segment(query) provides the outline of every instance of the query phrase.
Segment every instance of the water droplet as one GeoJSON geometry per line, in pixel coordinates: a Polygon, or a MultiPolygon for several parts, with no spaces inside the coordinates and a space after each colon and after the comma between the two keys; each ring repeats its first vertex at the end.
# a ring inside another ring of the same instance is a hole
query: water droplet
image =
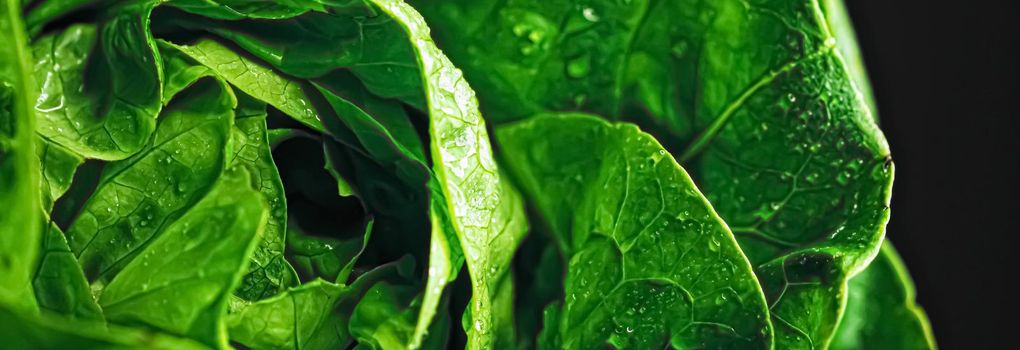
{"type": "Polygon", "coordinates": [[[583,55],[569,60],[566,64],[566,73],[568,77],[575,78],[582,78],[588,75],[591,69],[591,59],[590,55],[583,55]]]}
{"type": "Polygon", "coordinates": [[[679,59],[683,58],[686,54],[688,50],[689,46],[688,42],[685,40],[678,40],[672,45],[671,50],[672,54],[675,58],[679,59]]]}
{"type": "Polygon", "coordinates": [[[725,303],[727,300],[727,298],[725,294],[719,294],[715,300],[715,304],[717,305],[721,305],[725,303]]]}
{"type": "Polygon", "coordinates": [[[838,174],[836,180],[839,184],[844,185],[848,183],[851,176],[852,175],[848,172],[844,171],[838,174]]]}

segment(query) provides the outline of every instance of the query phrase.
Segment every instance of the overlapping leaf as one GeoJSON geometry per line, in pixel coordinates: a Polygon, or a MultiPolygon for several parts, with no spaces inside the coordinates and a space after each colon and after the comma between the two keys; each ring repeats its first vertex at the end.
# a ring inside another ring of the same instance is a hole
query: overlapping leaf
{"type": "Polygon", "coordinates": [[[544,344],[546,348],[588,349],[610,345],[616,348],[660,348],[670,344],[676,348],[771,348],[772,333],[765,298],[733,235],[694,185],[689,176],[655,140],[632,125],[608,123],[587,115],[547,115],[497,129],[497,138],[507,158],[505,164],[515,174],[553,232],[564,244],[569,258],[561,317],[542,332],[558,332],[559,346],[544,344]]]}
{"type": "Polygon", "coordinates": [[[887,144],[871,118],[869,109],[851,81],[858,72],[849,71],[822,7],[818,1],[635,1],[623,2],[462,1],[421,4],[437,27],[440,40],[480,89],[487,113],[497,121],[525,118],[536,111],[579,109],[599,113],[607,118],[634,120],[647,128],[675,154],[738,237],[766,291],[777,332],[778,347],[825,347],[838,321],[847,278],[862,268],[878,250],[887,218],[892,171],[887,144]]]}

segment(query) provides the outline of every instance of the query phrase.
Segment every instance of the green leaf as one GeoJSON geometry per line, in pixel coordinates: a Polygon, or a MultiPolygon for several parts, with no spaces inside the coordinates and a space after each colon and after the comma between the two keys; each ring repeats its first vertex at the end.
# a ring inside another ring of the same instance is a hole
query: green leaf
{"type": "Polygon", "coordinates": [[[280,128],[267,130],[269,141],[270,146],[274,149],[281,143],[296,137],[303,136],[308,136],[308,134],[303,131],[298,129],[280,128]]]}
{"type": "MultiPolygon", "coordinates": [[[[402,106],[395,101],[380,98],[372,94],[353,75],[336,72],[316,81],[314,85],[326,100],[337,117],[329,120],[340,122],[355,135],[356,139],[373,159],[385,165],[403,162],[425,163],[424,150],[417,133],[402,106]]],[[[340,125],[327,122],[329,131],[340,140],[344,139],[340,134],[340,125]]],[[[420,184],[422,178],[428,175],[421,174],[404,180],[411,184],[420,184]]],[[[398,170],[398,174],[403,171],[415,173],[425,171],[416,170],[398,170]]]]}
{"type": "MultiPolygon", "coordinates": [[[[399,180],[412,187],[415,198],[428,177],[421,144],[401,107],[377,97],[398,98],[416,106],[424,106],[421,79],[413,48],[399,22],[384,16],[371,18],[310,14],[285,21],[262,23],[210,21],[176,15],[171,22],[183,27],[209,31],[230,40],[285,73],[302,77],[319,76],[313,84],[327,103],[316,111],[326,116],[315,115],[335,139],[364,151],[369,158],[394,171],[399,180]],[[387,45],[379,50],[362,47],[371,43],[402,42],[400,45],[387,45]],[[334,69],[347,67],[360,82],[334,69]]],[[[300,121],[307,119],[301,116],[314,110],[311,96],[299,94],[297,81],[279,75],[258,62],[233,53],[223,45],[207,40],[202,40],[186,50],[196,59],[226,75],[231,82],[247,92],[263,99],[300,121]],[[298,111],[289,107],[296,99],[301,105],[298,111]],[[290,96],[281,100],[279,96],[290,96]]],[[[423,338],[445,285],[455,277],[463,258],[451,225],[441,223],[441,217],[448,217],[445,198],[434,180],[429,180],[433,221],[431,253],[431,271],[425,304],[412,346],[416,346],[423,338]]],[[[355,192],[359,184],[363,187],[361,196],[373,210],[383,208],[384,216],[392,211],[393,198],[384,198],[369,188],[380,188],[377,174],[371,174],[371,179],[350,178],[355,184],[348,186],[338,176],[338,189],[342,194],[355,192]]],[[[330,163],[346,160],[364,167],[358,154],[339,160],[335,154],[327,157],[330,163]]],[[[391,216],[402,222],[414,222],[403,209],[400,214],[391,216]]],[[[344,12],[358,7],[341,6],[344,12]]],[[[331,163],[330,170],[339,167],[331,163]]]]}
{"type": "Polygon", "coordinates": [[[331,311],[339,299],[345,295],[346,287],[321,280],[317,280],[298,286],[278,295],[247,306],[230,315],[230,339],[253,349],[339,349],[349,342],[349,336],[345,334],[345,319],[336,317],[331,311]]]}
{"type": "Polygon", "coordinates": [[[263,64],[241,55],[221,44],[211,40],[201,40],[192,45],[175,45],[171,43],[165,43],[175,48],[199,63],[210,68],[238,89],[251,96],[269,104],[295,119],[299,122],[316,130],[323,131],[323,126],[319,116],[314,110],[299,81],[280,75],[263,64]]]}
{"type": "Polygon", "coordinates": [[[382,265],[362,275],[350,286],[336,284],[319,279],[293,288],[276,296],[253,303],[242,305],[237,312],[232,313],[229,319],[231,339],[253,349],[268,349],[321,350],[346,348],[352,340],[347,327],[352,310],[368,289],[381,281],[392,279],[404,279],[413,265],[413,260],[406,258],[395,262],[382,265]]]}
{"type": "MultiPolygon", "coordinates": [[[[415,298],[417,294],[417,287],[406,285],[397,285],[385,282],[380,282],[367,291],[352,313],[349,325],[350,332],[359,342],[358,349],[405,349],[410,342],[415,328],[417,305],[420,300],[415,298]]],[[[442,335],[448,334],[450,324],[448,315],[444,316],[432,324],[430,332],[433,336],[429,338],[427,343],[418,346],[428,349],[438,349],[445,348],[446,338],[442,335]]]]}
{"type": "Polygon", "coordinates": [[[182,217],[171,224],[136,258],[126,265],[102,292],[99,301],[110,322],[140,323],[175,334],[189,337],[212,347],[223,348],[228,346],[225,320],[228,299],[248,265],[268,218],[268,206],[260,194],[249,186],[249,176],[244,170],[234,169],[225,173],[213,189],[182,217]]]}
{"type": "Polygon", "coordinates": [[[748,262],[728,228],[678,163],[650,136],[631,124],[611,124],[585,114],[539,115],[527,121],[497,128],[497,137],[507,159],[505,164],[511,169],[555,235],[562,240],[569,257],[562,314],[558,322],[559,336],[563,348],[661,348],[669,344],[676,348],[770,348],[772,337],[766,301],[748,262]]]}
{"type": "Polygon", "coordinates": [[[174,26],[192,30],[207,31],[231,41],[260,59],[289,75],[301,78],[318,78],[338,69],[347,69],[364,82],[367,89],[376,95],[385,98],[396,98],[423,109],[425,104],[421,80],[417,78],[414,50],[410,45],[379,45],[383,43],[399,43],[407,38],[398,22],[387,16],[378,16],[374,8],[361,1],[348,1],[343,3],[335,3],[328,14],[313,12],[300,16],[274,21],[225,21],[193,16],[175,15],[166,25],[174,30],[174,26]]]}
{"type": "Polygon", "coordinates": [[[492,155],[487,132],[472,90],[459,71],[433,43],[423,18],[413,8],[399,0],[375,0],[375,4],[404,27],[417,55],[428,103],[434,169],[448,204],[451,222],[458,235],[461,247],[466,256],[473,290],[471,305],[472,326],[468,331],[468,348],[474,349],[511,346],[513,341],[512,280],[508,277],[513,254],[527,230],[520,195],[502,179],[492,155]]]}
{"type": "Polygon", "coordinates": [[[40,253],[39,264],[33,276],[33,285],[39,305],[42,309],[52,311],[72,319],[85,319],[103,321],[104,317],[98,304],[92,294],[87,281],[74,255],[70,249],[62,231],[53,222],[46,222],[44,227],[40,253]]]}
{"type": "Polygon", "coordinates": [[[163,110],[158,128],[149,144],[137,154],[128,159],[110,163],[105,168],[100,182],[67,232],[69,243],[94,287],[101,287],[168,225],[178,218],[207,192],[225,167],[232,120],[236,98],[225,84],[213,79],[199,80],[181,93],[163,110]]]}
{"type": "Polygon", "coordinates": [[[373,221],[368,221],[364,231],[364,235],[356,239],[344,240],[320,238],[306,235],[296,230],[291,230],[287,237],[287,245],[288,255],[293,262],[295,270],[305,280],[312,280],[319,278],[343,285],[347,283],[349,277],[359,256],[363,253],[370,239],[372,233],[373,221]]]}
{"type": "Polygon", "coordinates": [[[905,267],[892,245],[888,241],[883,244],[880,252],[866,269],[852,278],[849,283],[847,303],[843,317],[831,344],[830,349],[936,349],[935,341],[927,318],[923,310],[916,304],[914,287],[905,267]]]}
{"type": "Polygon", "coordinates": [[[846,68],[854,83],[854,87],[862,94],[867,104],[871,108],[872,116],[878,118],[874,96],[860,50],[857,43],[857,38],[843,0],[820,0],[820,4],[833,35],[836,39],[836,47],[840,53],[846,68]]]}
{"type": "Polygon", "coordinates": [[[334,157],[328,154],[331,148],[328,147],[324,148],[326,154],[324,167],[336,181],[337,185],[337,194],[342,197],[347,197],[354,196],[355,194],[354,190],[348,180],[338,171],[339,165],[334,163],[334,157]]]}
{"type": "Polygon", "coordinates": [[[422,348],[427,339],[433,340],[427,338],[431,328],[438,327],[434,320],[441,304],[445,287],[454,280],[464,263],[464,254],[457,237],[447,210],[444,206],[446,202],[444,197],[438,188],[433,187],[430,211],[431,232],[430,237],[429,256],[426,285],[420,309],[413,333],[408,344],[408,348],[415,349],[422,348]]]}
{"type": "Polygon", "coordinates": [[[42,207],[45,212],[49,212],[55,201],[63,195],[69,188],[78,167],[84,162],[84,158],[57,144],[40,137],[35,140],[37,156],[40,162],[42,175],[41,179],[42,207]]]}
{"type": "Polygon", "coordinates": [[[37,308],[32,292],[31,277],[38,252],[39,234],[41,230],[39,214],[39,184],[38,161],[34,148],[34,111],[35,87],[29,64],[31,58],[17,0],[4,0],[0,5],[0,42],[5,43],[0,46],[0,201],[5,208],[0,215],[0,294],[0,307],[6,304],[33,311],[37,308]]]}
{"type": "MultiPolygon", "coordinates": [[[[108,3],[115,0],[50,0],[46,1],[35,2],[27,8],[24,16],[25,24],[28,30],[29,34],[33,37],[37,36],[39,32],[43,30],[44,26],[66,15],[91,5],[95,6],[97,2],[108,3]]],[[[21,1],[27,5],[30,1],[21,1]]]]}
{"type": "Polygon", "coordinates": [[[245,300],[259,300],[276,294],[297,283],[297,277],[293,269],[287,262],[284,256],[287,220],[285,191],[279,173],[273,160],[268,138],[265,109],[263,104],[261,113],[243,117],[242,111],[238,111],[233,130],[234,155],[230,162],[232,166],[245,169],[251,175],[251,186],[259,190],[270,207],[270,216],[265,230],[259,238],[260,242],[252,257],[252,262],[238,290],[234,293],[245,300]]]}
{"type": "Polygon", "coordinates": [[[144,147],[152,134],[161,105],[162,72],[156,47],[148,28],[151,5],[115,8],[116,15],[111,19],[98,25],[90,24],[75,24],[59,33],[46,36],[34,42],[32,47],[36,60],[34,70],[40,85],[40,97],[34,105],[38,115],[38,132],[44,137],[86,157],[107,160],[117,160],[127,158],[144,147]]]}
{"type": "Polygon", "coordinates": [[[833,333],[843,302],[845,281],[876,254],[885,229],[893,172],[888,147],[860,93],[854,88],[853,73],[837,49],[846,36],[835,36],[818,0],[749,2],[733,0],[706,2],[689,0],[616,2],[603,0],[577,5],[564,1],[458,1],[428,4],[423,7],[437,26],[437,36],[478,87],[492,120],[522,119],[537,111],[581,110],[599,113],[608,119],[628,119],[646,125],[688,170],[710,202],[731,227],[763,286],[777,331],[776,345],[783,348],[824,348],[833,333]]]}
{"type": "Polygon", "coordinates": [[[321,1],[291,0],[276,1],[242,0],[170,0],[172,5],[186,11],[216,18],[229,19],[255,18],[260,19],[272,19],[287,18],[299,15],[311,10],[326,11],[321,1]]]}
{"type": "Polygon", "coordinates": [[[5,339],[4,348],[11,350],[61,350],[70,348],[85,350],[204,350],[209,348],[189,339],[179,338],[146,330],[93,322],[71,321],[43,313],[41,318],[25,316],[9,309],[4,305],[0,305],[0,339],[5,339]]]}

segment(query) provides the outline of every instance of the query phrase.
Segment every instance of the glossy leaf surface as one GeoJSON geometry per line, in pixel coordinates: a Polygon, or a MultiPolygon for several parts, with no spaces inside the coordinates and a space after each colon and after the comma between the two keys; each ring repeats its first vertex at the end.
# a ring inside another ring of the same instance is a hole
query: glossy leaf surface
{"type": "Polygon", "coordinates": [[[901,260],[892,245],[888,241],[883,244],[881,251],[867,268],[850,280],[846,309],[830,348],[837,349],[936,349],[935,342],[927,317],[922,309],[916,304],[914,286],[901,260]]]}
{"type": "Polygon", "coordinates": [[[853,79],[859,73],[850,70],[838,47],[840,38],[834,35],[821,4],[816,1],[637,1],[594,1],[577,4],[565,1],[460,1],[422,4],[426,14],[437,25],[437,34],[446,49],[481,91],[485,109],[495,121],[521,119],[539,111],[583,110],[598,113],[608,119],[626,119],[645,125],[680,161],[737,236],[765,290],[777,332],[777,346],[800,348],[825,347],[839,319],[845,281],[877,253],[887,219],[893,168],[887,145],[853,79]]]}
{"type": "Polygon", "coordinates": [[[651,136],[640,132],[633,124],[610,124],[589,115],[539,115],[530,120],[498,128],[497,137],[511,169],[556,236],[563,241],[569,255],[562,313],[558,321],[561,347],[582,349],[606,346],[618,348],[659,348],[670,344],[677,348],[770,348],[772,335],[764,295],[732,234],[692,182],[691,178],[651,136]]]}

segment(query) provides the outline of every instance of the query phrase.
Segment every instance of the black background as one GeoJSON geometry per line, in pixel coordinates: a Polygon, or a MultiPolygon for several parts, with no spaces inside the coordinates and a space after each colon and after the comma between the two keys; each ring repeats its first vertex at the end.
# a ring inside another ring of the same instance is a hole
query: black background
{"type": "Polygon", "coordinates": [[[916,281],[918,302],[928,311],[938,344],[944,349],[999,349],[1020,334],[1020,315],[1014,314],[1020,294],[1015,268],[1020,255],[1015,238],[1020,232],[1020,193],[1016,182],[1020,180],[1020,128],[1018,124],[1020,101],[1020,13],[1008,1],[876,1],[846,0],[877,100],[881,126],[891,145],[897,167],[888,237],[897,247],[916,281]]]}

